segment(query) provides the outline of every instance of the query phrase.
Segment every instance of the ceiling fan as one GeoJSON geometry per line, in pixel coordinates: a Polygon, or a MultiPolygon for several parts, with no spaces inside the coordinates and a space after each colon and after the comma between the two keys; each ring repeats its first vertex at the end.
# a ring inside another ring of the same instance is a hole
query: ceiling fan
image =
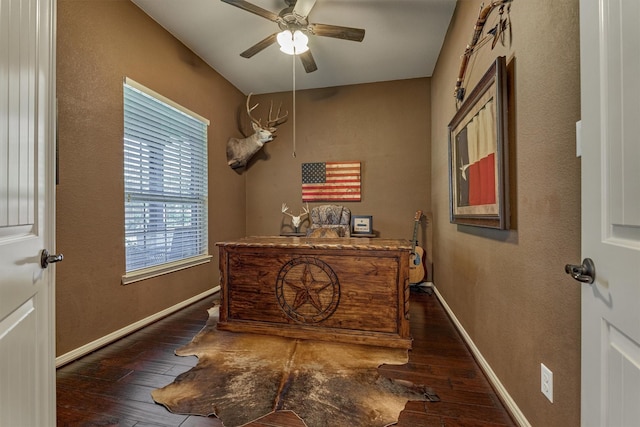
{"type": "MultiPolygon", "coordinates": [[[[260,16],[278,24],[280,31],[268,36],[240,54],[243,58],[250,58],[277,41],[278,35],[287,30],[294,34],[296,30],[304,34],[336,38],[361,42],[364,37],[366,30],[362,29],[333,25],[312,23],[308,23],[308,15],[315,4],[316,0],[284,0],[288,6],[276,14],[244,0],[220,0],[224,2],[260,16]]],[[[306,72],[308,73],[318,70],[310,49],[298,54],[306,72]]]]}

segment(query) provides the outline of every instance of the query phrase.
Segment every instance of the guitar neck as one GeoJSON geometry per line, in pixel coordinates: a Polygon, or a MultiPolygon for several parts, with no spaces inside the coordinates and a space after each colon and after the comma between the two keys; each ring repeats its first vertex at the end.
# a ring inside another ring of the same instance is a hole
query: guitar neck
{"type": "Polygon", "coordinates": [[[417,240],[418,226],[420,220],[422,216],[422,211],[420,210],[416,212],[414,219],[414,227],[412,243],[412,252],[415,252],[415,248],[417,244],[417,240]]]}

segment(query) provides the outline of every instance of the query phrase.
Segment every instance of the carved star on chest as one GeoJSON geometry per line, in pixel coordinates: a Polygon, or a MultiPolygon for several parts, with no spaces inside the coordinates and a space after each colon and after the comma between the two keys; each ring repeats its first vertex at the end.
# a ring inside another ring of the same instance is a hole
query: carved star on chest
{"type": "Polygon", "coordinates": [[[321,322],[331,317],[338,307],[340,296],[340,284],[337,276],[329,264],[316,257],[303,256],[293,258],[284,264],[278,274],[275,286],[275,293],[278,305],[285,315],[296,322],[306,324],[312,324],[321,322]]]}
{"type": "Polygon", "coordinates": [[[323,306],[320,295],[322,291],[323,291],[332,284],[331,281],[325,280],[317,280],[314,276],[308,264],[305,264],[302,276],[301,281],[295,281],[285,280],[286,285],[295,290],[296,294],[292,308],[297,309],[305,304],[309,303],[319,312],[323,311],[323,306]]]}

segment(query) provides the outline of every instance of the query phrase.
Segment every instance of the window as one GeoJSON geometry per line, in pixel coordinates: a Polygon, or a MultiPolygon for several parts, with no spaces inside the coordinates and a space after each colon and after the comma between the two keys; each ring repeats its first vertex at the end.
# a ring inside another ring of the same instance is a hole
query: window
{"type": "Polygon", "coordinates": [[[126,270],[122,283],[128,283],[208,261],[207,181],[207,133],[208,121],[137,83],[127,78],[124,83],[124,130],[125,236],[126,270]]]}

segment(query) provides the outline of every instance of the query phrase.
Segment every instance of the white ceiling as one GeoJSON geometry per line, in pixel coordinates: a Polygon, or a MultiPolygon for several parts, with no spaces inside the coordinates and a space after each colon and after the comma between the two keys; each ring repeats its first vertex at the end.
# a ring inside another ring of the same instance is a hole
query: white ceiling
{"type": "MultiPolygon", "coordinates": [[[[414,78],[431,76],[457,0],[318,0],[308,16],[309,22],[363,28],[366,32],[362,43],[326,37],[310,36],[309,46],[318,67],[317,71],[307,74],[298,59],[280,52],[277,43],[272,45],[248,59],[241,57],[240,53],[279,29],[277,24],[267,19],[218,0],[131,0],[140,8],[187,46],[224,77],[245,94],[252,92],[256,94],[288,91],[292,90],[294,82],[293,67],[295,63],[295,89],[305,89],[414,78]]],[[[249,0],[252,4],[276,13],[287,6],[284,0],[249,0]]]]}

